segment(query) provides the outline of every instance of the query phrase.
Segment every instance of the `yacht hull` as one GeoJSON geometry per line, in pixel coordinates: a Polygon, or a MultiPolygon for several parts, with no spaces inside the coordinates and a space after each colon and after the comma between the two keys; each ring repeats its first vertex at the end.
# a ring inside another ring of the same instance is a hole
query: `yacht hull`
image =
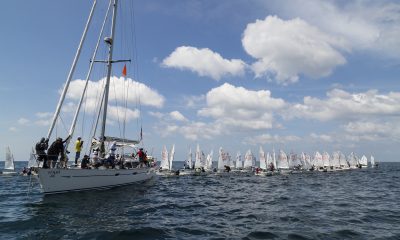
{"type": "Polygon", "coordinates": [[[41,187],[44,194],[54,194],[75,191],[82,191],[96,189],[106,189],[131,184],[148,180],[155,176],[155,171],[150,168],[119,169],[46,169],[40,168],[38,171],[38,176],[41,187]]]}

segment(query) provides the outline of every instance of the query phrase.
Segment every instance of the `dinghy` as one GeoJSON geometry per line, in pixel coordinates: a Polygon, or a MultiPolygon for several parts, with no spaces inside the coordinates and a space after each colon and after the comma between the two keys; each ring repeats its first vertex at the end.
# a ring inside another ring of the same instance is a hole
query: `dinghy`
{"type": "Polygon", "coordinates": [[[4,168],[2,172],[0,172],[3,176],[11,176],[16,175],[19,173],[15,172],[14,157],[9,147],[6,147],[6,157],[4,163],[4,168]]]}

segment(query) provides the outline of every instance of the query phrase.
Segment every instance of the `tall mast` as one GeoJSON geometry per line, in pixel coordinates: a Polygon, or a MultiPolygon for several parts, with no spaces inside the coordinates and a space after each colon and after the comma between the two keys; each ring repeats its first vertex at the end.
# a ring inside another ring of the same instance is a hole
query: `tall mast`
{"type": "MultiPolygon", "coordinates": [[[[108,16],[110,7],[111,7],[111,1],[110,3],[107,10],[99,35],[94,52],[93,53],[92,60],[86,77],[84,89],[82,94],[77,108],[74,117],[69,131],[69,135],[72,136],[73,135],[80,110],[85,96],[89,81],[92,71],[95,61],[93,61],[95,58],[97,54],[103,32],[108,16]]],[[[65,149],[65,151],[67,151],[69,143],[70,143],[71,139],[69,139],[66,144],[65,149]]]]}
{"type": "Polygon", "coordinates": [[[50,138],[59,114],[63,103],[71,80],[78,60],[80,55],[83,44],[86,38],[87,33],[93,14],[97,2],[98,1],[94,0],[91,11],[89,16],[83,33],[80,42],[79,46],[76,53],[69,73],[60,99],[59,100],[56,110],[54,114],[52,122],[47,135],[47,138],[50,138]]]}
{"type": "Polygon", "coordinates": [[[104,101],[103,104],[103,115],[101,133],[100,137],[101,147],[101,153],[104,154],[105,152],[105,148],[104,144],[105,138],[105,130],[107,114],[107,110],[109,93],[110,80],[112,67],[112,63],[113,45],[115,33],[115,27],[117,10],[117,6],[118,0],[114,0],[113,10],[112,24],[111,31],[111,37],[109,37],[105,38],[106,43],[110,44],[109,45],[109,51],[107,64],[108,68],[107,71],[107,75],[105,87],[104,101]]]}

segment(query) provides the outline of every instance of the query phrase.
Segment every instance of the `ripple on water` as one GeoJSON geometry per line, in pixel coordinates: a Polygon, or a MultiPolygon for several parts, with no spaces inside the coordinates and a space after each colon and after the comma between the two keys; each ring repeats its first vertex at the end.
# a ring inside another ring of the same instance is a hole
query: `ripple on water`
{"type": "Polygon", "coordinates": [[[249,175],[221,176],[210,176],[162,178],[148,183],[123,187],[105,191],[92,191],[44,197],[39,193],[39,186],[35,184],[28,199],[26,195],[29,179],[20,177],[4,179],[0,177],[0,228],[1,236],[6,239],[194,239],[365,239],[400,239],[400,207],[398,203],[400,196],[400,164],[391,164],[387,163],[375,169],[320,173],[297,174],[264,178],[249,175]]]}

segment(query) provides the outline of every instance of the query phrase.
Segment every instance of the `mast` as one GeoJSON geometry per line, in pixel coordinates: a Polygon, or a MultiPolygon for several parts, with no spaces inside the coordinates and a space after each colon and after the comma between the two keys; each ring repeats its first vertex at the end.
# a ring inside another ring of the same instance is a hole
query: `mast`
{"type": "Polygon", "coordinates": [[[58,117],[68,89],[71,80],[78,60],[80,55],[83,44],[86,38],[87,33],[93,14],[97,1],[98,0],[94,0],[91,11],[89,16],[83,33],[76,53],[69,73],[60,99],[59,100],[56,110],[54,114],[52,122],[49,130],[46,138],[50,138],[51,135],[58,117]]]}
{"type": "Polygon", "coordinates": [[[109,93],[110,80],[112,67],[112,63],[113,45],[115,33],[115,28],[117,9],[118,0],[114,0],[113,9],[112,25],[111,30],[111,37],[108,37],[104,38],[105,42],[109,44],[109,51],[107,65],[108,66],[107,71],[107,76],[106,81],[104,98],[103,107],[103,115],[101,132],[100,139],[101,145],[100,150],[103,155],[105,152],[105,148],[104,144],[105,138],[105,130],[107,114],[107,110],[109,93]]]}
{"type": "MultiPolygon", "coordinates": [[[[69,132],[69,136],[72,136],[74,132],[78,116],[85,96],[89,81],[89,79],[91,75],[93,67],[95,62],[91,61],[89,69],[86,77],[84,89],[82,94],[72,122],[69,132]]],[[[106,13],[100,32],[95,49],[93,53],[92,59],[94,60],[97,54],[101,38],[106,22],[111,4],[111,1],[110,3],[106,12],[106,13]]],[[[66,144],[65,149],[65,151],[67,151],[69,143],[70,143],[71,139],[69,139],[66,144]]]]}

